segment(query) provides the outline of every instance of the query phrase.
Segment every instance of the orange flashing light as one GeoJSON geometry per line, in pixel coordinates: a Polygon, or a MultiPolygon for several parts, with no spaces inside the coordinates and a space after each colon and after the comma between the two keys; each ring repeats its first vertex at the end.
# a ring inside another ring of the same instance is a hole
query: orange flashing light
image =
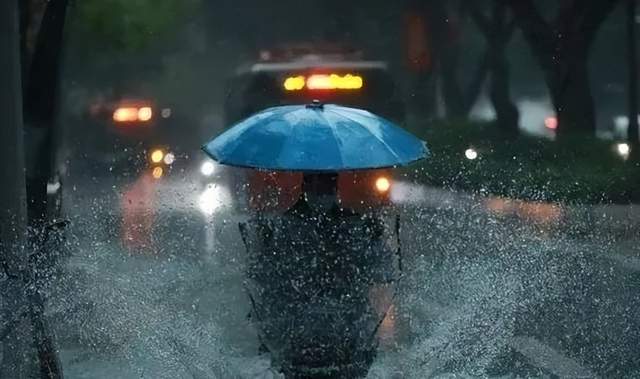
{"type": "Polygon", "coordinates": [[[308,77],[300,76],[287,77],[282,84],[286,91],[295,91],[304,89],[305,87],[311,90],[351,90],[363,88],[364,82],[362,76],[350,74],[341,75],[333,73],[329,74],[313,74],[308,77]]]}
{"type": "Polygon", "coordinates": [[[285,89],[289,91],[300,90],[304,88],[305,84],[305,77],[303,76],[296,76],[294,77],[290,77],[286,78],[283,84],[285,89]]]}
{"type": "Polygon", "coordinates": [[[159,179],[163,176],[164,172],[163,168],[158,166],[159,167],[154,167],[152,171],[152,177],[155,179],[159,179]]]}

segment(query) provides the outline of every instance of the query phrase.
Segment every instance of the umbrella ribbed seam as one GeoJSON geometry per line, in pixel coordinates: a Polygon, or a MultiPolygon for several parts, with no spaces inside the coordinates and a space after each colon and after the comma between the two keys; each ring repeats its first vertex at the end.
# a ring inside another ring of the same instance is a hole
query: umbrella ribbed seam
{"type": "MultiPolygon", "coordinates": [[[[385,118],[364,110],[355,108],[353,109],[356,110],[362,111],[366,114],[361,114],[359,116],[369,120],[380,122],[378,121],[381,119],[385,121],[396,126],[399,132],[413,138],[417,138],[398,124],[385,118]]],[[[430,154],[426,145],[426,142],[422,141],[423,146],[427,154],[430,154]]],[[[352,117],[348,119],[353,120],[352,117]]],[[[336,113],[338,112],[333,112],[336,113]]]]}
{"type": "MultiPolygon", "coordinates": [[[[270,116],[266,117],[262,122],[266,124],[273,118],[277,116],[281,116],[281,115],[286,113],[282,112],[273,112],[275,113],[270,116]]],[[[231,151],[227,153],[229,156],[233,156],[236,152],[242,145],[241,143],[237,143],[239,144],[231,151]]],[[[218,162],[223,163],[221,164],[230,163],[229,161],[225,162],[220,160],[218,162]]],[[[242,132],[244,133],[246,130],[242,132]]],[[[241,136],[242,134],[238,135],[241,136]]]]}
{"type": "Polygon", "coordinates": [[[342,142],[338,136],[337,131],[337,129],[333,122],[332,122],[323,114],[327,111],[323,111],[323,113],[322,119],[329,125],[337,145],[337,151],[339,152],[340,156],[340,163],[341,167],[344,167],[345,161],[342,150],[342,146],[343,146],[342,142]]]}
{"type": "MultiPolygon", "coordinates": [[[[397,161],[404,164],[404,160],[399,157],[395,150],[390,147],[386,142],[376,135],[372,133],[370,133],[370,130],[365,127],[362,123],[348,116],[335,111],[333,111],[329,109],[329,111],[331,111],[336,114],[340,116],[350,120],[356,124],[363,128],[372,135],[393,154],[397,161]]],[[[378,120],[373,119],[378,122],[380,121],[378,120]]]]}
{"type": "MultiPolygon", "coordinates": [[[[287,127],[289,127],[294,133],[290,133],[290,138],[288,138],[283,146],[282,150],[278,156],[278,160],[280,160],[282,153],[288,150],[289,145],[293,143],[297,140],[294,136],[295,135],[293,134],[298,132],[298,130],[302,128],[297,124],[293,125],[294,124],[287,123],[287,127]]],[[[305,108],[298,108],[285,114],[290,115],[305,110],[305,108]]]]}

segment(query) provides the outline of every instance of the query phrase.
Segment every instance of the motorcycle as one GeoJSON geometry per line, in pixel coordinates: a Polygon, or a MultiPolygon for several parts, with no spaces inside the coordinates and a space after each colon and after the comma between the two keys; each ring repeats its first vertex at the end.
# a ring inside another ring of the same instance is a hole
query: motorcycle
{"type": "Polygon", "coordinates": [[[391,247],[387,218],[391,184],[390,169],[426,158],[430,154],[425,143],[386,119],[361,109],[323,104],[315,99],[311,104],[268,108],[238,123],[203,146],[204,153],[221,164],[253,170],[248,182],[249,189],[248,204],[253,216],[239,226],[246,248],[244,263],[246,291],[251,302],[251,318],[255,321],[263,349],[271,353],[272,360],[288,378],[322,378],[365,377],[375,357],[378,344],[377,334],[392,309],[396,284],[402,270],[398,216],[395,225],[396,248],[391,247]]]}
{"type": "MultiPolygon", "coordinates": [[[[265,212],[264,207],[247,222],[240,224],[240,229],[246,248],[244,263],[245,289],[251,303],[251,317],[257,328],[262,348],[270,353],[273,361],[288,378],[331,377],[365,377],[375,357],[379,343],[377,333],[384,320],[388,316],[395,296],[391,294],[400,275],[399,221],[396,217],[396,246],[394,250],[387,219],[388,194],[378,194],[374,201],[369,197],[361,197],[359,202],[350,206],[341,200],[337,190],[338,174],[303,174],[303,183],[298,200],[283,213],[265,212]],[[384,302],[379,301],[381,288],[387,295],[384,302]]],[[[342,193],[353,191],[352,186],[370,182],[372,177],[387,177],[366,172],[349,176],[360,180],[342,180],[342,193]]],[[[272,188],[257,187],[267,192],[272,188]]]]}

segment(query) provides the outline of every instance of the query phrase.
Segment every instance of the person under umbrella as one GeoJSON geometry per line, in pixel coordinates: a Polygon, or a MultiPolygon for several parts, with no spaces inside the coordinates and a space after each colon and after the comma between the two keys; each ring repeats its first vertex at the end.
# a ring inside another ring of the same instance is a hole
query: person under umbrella
{"type": "Polygon", "coordinates": [[[245,262],[246,288],[252,305],[251,316],[257,325],[261,342],[287,377],[365,377],[375,356],[377,345],[375,336],[390,306],[377,313],[370,298],[375,289],[394,281],[393,269],[394,254],[383,237],[385,226],[378,212],[360,212],[343,206],[339,194],[339,179],[342,172],[361,172],[404,165],[426,157],[428,153],[425,143],[388,121],[363,110],[315,102],[306,106],[284,106],[267,109],[237,124],[204,146],[204,151],[219,163],[271,172],[302,172],[301,188],[297,201],[281,215],[273,217],[264,212],[257,212],[249,222],[240,225],[247,250],[245,262]]]}

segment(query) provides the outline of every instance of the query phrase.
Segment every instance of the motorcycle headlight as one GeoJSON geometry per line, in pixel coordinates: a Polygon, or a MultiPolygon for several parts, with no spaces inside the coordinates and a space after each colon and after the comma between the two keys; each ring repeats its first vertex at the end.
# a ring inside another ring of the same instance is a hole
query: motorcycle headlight
{"type": "Polygon", "coordinates": [[[391,183],[389,179],[383,176],[376,179],[375,186],[376,190],[381,193],[385,193],[385,192],[389,191],[390,187],[391,187],[391,183]]]}

